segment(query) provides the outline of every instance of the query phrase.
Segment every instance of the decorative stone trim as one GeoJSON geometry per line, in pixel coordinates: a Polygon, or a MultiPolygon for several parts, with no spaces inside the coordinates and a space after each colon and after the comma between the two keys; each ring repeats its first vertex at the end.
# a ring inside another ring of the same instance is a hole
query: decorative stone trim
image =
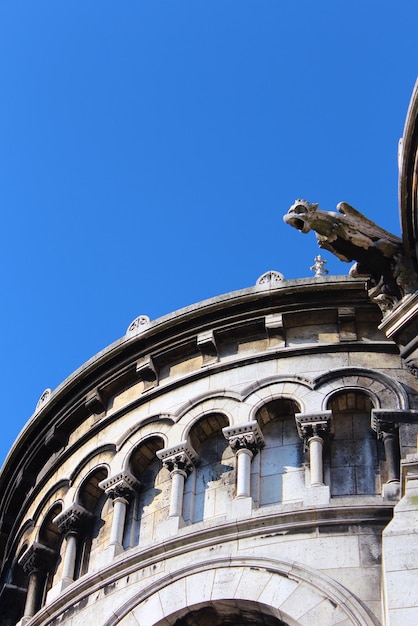
{"type": "Polygon", "coordinates": [[[222,431],[230,446],[234,452],[236,452],[241,449],[248,449],[255,455],[261,447],[265,446],[265,443],[263,435],[257,421],[253,420],[245,424],[237,425],[223,428],[222,431]]]}
{"type": "Polygon", "coordinates": [[[203,365],[206,365],[207,363],[216,361],[218,357],[218,348],[215,334],[213,330],[209,330],[198,334],[197,339],[197,345],[201,352],[203,360],[203,365]]]}
{"type": "Polygon", "coordinates": [[[44,405],[48,403],[52,394],[52,389],[48,388],[43,391],[36,405],[35,412],[38,412],[44,405]]]}
{"type": "Polygon", "coordinates": [[[154,363],[153,359],[151,355],[148,355],[143,358],[137,361],[136,366],[136,371],[139,376],[144,382],[144,391],[152,388],[158,384],[158,377],[157,370],[154,363]]]}
{"type": "Polygon", "coordinates": [[[131,499],[134,494],[140,490],[140,483],[129,471],[121,471],[113,476],[104,480],[99,482],[98,486],[105,491],[106,495],[113,500],[119,497],[123,498],[127,500],[131,499]]]}
{"type": "Polygon", "coordinates": [[[94,516],[80,505],[76,503],[74,504],[54,518],[53,523],[57,524],[59,532],[65,535],[69,533],[78,532],[93,520],[94,516]]]}
{"type": "Polygon", "coordinates": [[[393,432],[399,428],[399,424],[404,423],[413,423],[417,421],[418,417],[418,410],[398,410],[376,409],[372,409],[371,416],[371,428],[377,433],[378,437],[381,437],[383,432],[393,432]]]}
{"type": "Polygon", "coordinates": [[[171,473],[174,470],[181,470],[189,474],[193,471],[197,455],[193,448],[189,445],[187,441],[184,441],[177,445],[156,452],[157,457],[161,460],[163,464],[171,473]]]}
{"type": "Polygon", "coordinates": [[[86,399],[85,406],[89,412],[95,415],[98,415],[106,411],[106,400],[100,390],[97,388],[88,394],[86,399]]]}
{"type": "Polygon", "coordinates": [[[25,573],[29,575],[38,571],[46,571],[57,556],[53,550],[35,541],[24,553],[19,560],[19,563],[22,567],[25,573]]]}
{"type": "Polygon", "coordinates": [[[279,272],[274,270],[271,270],[266,272],[259,277],[256,282],[256,286],[266,289],[281,287],[285,279],[284,275],[279,272]]]}
{"type": "Polygon", "coordinates": [[[356,326],[355,309],[354,307],[338,307],[338,313],[339,335],[340,341],[354,341],[358,340],[356,326]]]}
{"type": "Polygon", "coordinates": [[[332,410],[321,412],[308,414],[304,413],[299,413],[295,414],[295,418],[299,437],[303,440],[305,449],[307,449],[309,439],[315,436],[318,436],[325,440],[325,438],[329,435],[330,429],[330,423],[332,415],[332,410]]]}
{"type": "Polygon", "coordinates": [[[126,332],[126,336],[134,336],[146,331],[150,324],[150,318],[146,315],[140,315],[132,321],[128,328],[126,332]]]}

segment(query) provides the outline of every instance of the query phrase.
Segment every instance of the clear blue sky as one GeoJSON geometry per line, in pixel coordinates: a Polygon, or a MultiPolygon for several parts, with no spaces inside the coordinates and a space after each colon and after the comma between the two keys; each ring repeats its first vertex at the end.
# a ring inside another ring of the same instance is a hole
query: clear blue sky
{"type": "MultiPolygon", "coordinates": [[[[323,209],[331,210],[344,199],[392,232],[400,234],[397,193],[397,147],[418,67],[418,5],[416,1],[299,0],[15,0],[0,2],[0,126],[1,292],[4,300],[0,311],[2,351],[0,463],[33,410],[44,388],[54,388],[86,360],[123,335],[130,322],[141,313],[156,317],[208,297],[253,285],[262,272],[276,268],[288,278],[307,276],[318,248],[313,234],[304,236],[282,223],[282,216],[297,197],[319,202],[323,209]]],[[[325,253],[332,274],[346,273],[349,268],[325,253]]]]}

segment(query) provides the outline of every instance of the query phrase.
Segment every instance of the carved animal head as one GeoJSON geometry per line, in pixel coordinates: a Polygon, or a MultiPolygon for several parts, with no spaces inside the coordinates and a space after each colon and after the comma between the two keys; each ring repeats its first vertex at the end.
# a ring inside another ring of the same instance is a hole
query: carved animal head
{"type": "Polygon", "coordinates": [[[312,204],[307,201],[299,198],[290,208],[283,218],[284,222],[304,233],[308,233],[312,228],[311,224],[319,205],[315,203],[312,204]]]}

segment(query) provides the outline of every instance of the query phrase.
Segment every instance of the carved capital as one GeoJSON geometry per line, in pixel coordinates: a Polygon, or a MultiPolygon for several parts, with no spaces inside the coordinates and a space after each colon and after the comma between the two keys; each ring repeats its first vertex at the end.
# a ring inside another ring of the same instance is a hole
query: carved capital
{"type": "Polygon", "coordinates": [[[417,418],[417,410],[396,410],[376,409],[372,409],[371,416],[371,427],[377,434],[378,438],[383,438],[384,434],[393,433],[397,432],[401,423],[408,423],[415,422],[417,418]]]}
{"type": "Polygon", "coordinates": [[[35,541],[24,553],[19,560],[19,563],[26,574],[30,575],[39,571],[44,571],[49,568],[57,556],[53,550],[35,541]]]}
{"type": "Polygon", "coordinates": [[[315,436],[319,437],[325,441],[329,434],[330,430],[330,423],[332,415],[332,411],[323,411],[325,412],[311,413],[313,414],[299,413],[295,414],[295,418],[299,437],[303,440],[305,449],[307,449],[310,439],[315,436]]]}
{"type": "Polygon", "coordinates": [[[106,495],[113,500],[117,498],[123,498],[128,501],[133,498],[136,492],[138,492],[140,488],[140,483],[129,471],[121,471],[115,475],[100,482],[98,486],[105,491],[106,495]]]}
{"type": "Polygon", "coordinates": [[[223,428],[222,431],[230,446],[235,453],[242,449],[248,449],[255,455],[265,444],[263,435],[257,421],[255,420],[244,424],[223,428]]]}
{"type": "Polygon", "coordinates": [[[193,448],[185,441],[175,446],[157,451],[157,457],[161,460],[163,464],[171,473],[176,470],[179,470],[186,473],[186,475],[190,474],[193,470],[197,456],[193,448]]]}
{"type": "Polygon", "coordinates": [[[59,514],[53,521],[58,527],[59,532],[65,535],[72,533],[78,533],[92,521],[95,517],[91,513],[78,504],[75,503],[64,511],[59,514]]]}

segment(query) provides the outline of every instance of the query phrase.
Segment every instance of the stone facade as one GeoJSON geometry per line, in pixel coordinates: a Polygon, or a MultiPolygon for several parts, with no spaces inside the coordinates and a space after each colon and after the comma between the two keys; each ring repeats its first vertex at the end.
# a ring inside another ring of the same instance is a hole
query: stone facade
{"type": "Polygon", "coordinates": [[[5,626],[75,625],[91,622],[104,625],[272,624],[284,626],[414,624],[416,617],[388,619],[396,578],[404,560],[395,547],[412,514],[404,498],[398,505],[398,516],[392,517],[401,490],[400,457],[407,460],[407,498],[413,499],[416,444],[418,432],[418,382],[401,360],[397,346],[378,329],[382,312],[369,298],[362,279],[323,276],[301,280],[281,280],[215,298],[139,326],[91,360],[41,402],[8,457],[1,476],[1,541],[2,559],[1,623],[5,626]]]}

